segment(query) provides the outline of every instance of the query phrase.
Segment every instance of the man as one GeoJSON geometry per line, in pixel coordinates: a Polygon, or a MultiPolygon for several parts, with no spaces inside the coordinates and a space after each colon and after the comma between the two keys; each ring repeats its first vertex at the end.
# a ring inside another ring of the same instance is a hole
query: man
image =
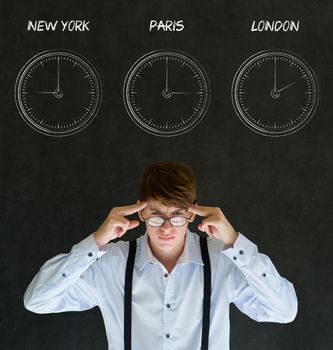
{"type": "Polygon", "coordinates": [[[235,230],[219,208],[201,206],[196,203],[196,188],[194,176],[190,168],[184,164],[176,162],[160,162],[147,167],[144,171],[140,184],[140,199],[136,204],[113,208],[97,231],[73,247],[70,253],[58,255],[46,262],[30,284],[24,296],[25,307],[34,312],[43,313],[86,310],[98,305],[103,315],[110,350],[126,349],[143,350],[173,349],[178,350],[229,349],[229,303],[233,303],[244,313],[256,321],[287,323],[295,318],[297,311],[297,298],[292,284],[280,276],[268,256],[258,253],[256,245],[235,230]],[[146,234],[131,243],[122,241],[111,243],[140,224],[140,220],[130,220],[125,217],[136,213],[146,224],[146,234]],[[204,218],[197,228],[208,235],[208,239],[202,238],[188,230],[188,223],[193,221],[196,215],[204,218]]]}

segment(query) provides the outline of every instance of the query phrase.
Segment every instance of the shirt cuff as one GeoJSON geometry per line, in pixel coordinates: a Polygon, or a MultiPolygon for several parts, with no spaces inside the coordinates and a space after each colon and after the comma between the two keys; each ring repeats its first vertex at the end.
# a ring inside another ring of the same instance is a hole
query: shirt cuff
{"type": "Polygon", "coordinates": [[[225,245],[223,249],[223,253],[238,266],[240,267],[249,265],[250,261],[254,256],[258,255],[258,250],[256,245],[239,232],[238,231],[238,236],[236,240],[233,245],[225,245]]]}
{"type": "Polygon", "coordinates": [[[109,245],[105,245],[99,248],[98,247],[94,238],[94,233],[93,233],[75,245],[73,246],[72,251],[76,253],[80,253],[80,255],[84,255],[91,260],[93,260],[99,258],[105,254],[107,250],[108,246],[109,245]]]}

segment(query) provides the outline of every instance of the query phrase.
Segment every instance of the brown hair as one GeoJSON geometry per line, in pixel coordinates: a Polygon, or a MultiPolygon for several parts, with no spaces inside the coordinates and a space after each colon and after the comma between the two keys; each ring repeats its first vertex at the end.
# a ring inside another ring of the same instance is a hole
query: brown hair
{"type": "Polygon", "coordinates": [[[196,185],[194,176],[191,168],[185,164],[180,162],[159,162],[150,165],[145,168],[140,181],[139,192],[140,200],[143,201],[153,199],[160,201],[167,206],[173,206],[179,208],[186,209],[190,206],[196,203],[197,198],[196,191],[196,185]]]}

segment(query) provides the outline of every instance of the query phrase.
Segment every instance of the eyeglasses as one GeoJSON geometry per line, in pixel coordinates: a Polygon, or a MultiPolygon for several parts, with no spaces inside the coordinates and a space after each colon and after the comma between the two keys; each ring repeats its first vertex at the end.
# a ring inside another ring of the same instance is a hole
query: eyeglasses
{"type": "Polygon", "coordinates": [[[183,216],[174,216],[169,218],[165,218],[160,216],[153,216],[155,217],[143,218],[146,222],[147,222],[149,226],[156,227],[160,227],[167,221],[169,221],[171,225],[175,227],[179,227],[184,226],[191,217],[187,218],[183,216]]]}

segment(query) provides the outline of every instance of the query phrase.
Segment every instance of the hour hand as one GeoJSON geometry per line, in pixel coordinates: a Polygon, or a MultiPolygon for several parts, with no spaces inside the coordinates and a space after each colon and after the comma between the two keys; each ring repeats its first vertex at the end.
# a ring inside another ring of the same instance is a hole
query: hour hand
{"type": "Polygon", "coordinates": [[[295,84],[297,82],[293,81],[295,82],[290,83],[285,86],[281,88],[276,90],[272,90],[271,92],[271,96],[276,99],[277,98],[281,97],[280,96],[280,92],[295,84]]]}
{"type": "Polygon", "coordinates": [[[295,81],[287,85],[282,88],[277,90],[278,94],[279,93],[284,90],[296,83],[295,81]]]}
{"type": "Polygon", "coordinates": [[[58,91],[57,89],[53,91],[33,91],[33,93],[42,94],[50,94],[54,96],[56,98],[62,98],[63,96],[63,91],[59,89],[58,91]]]}
{"type": "Polygon", "coordinates": [[[173,95],[187,95],[198,94],[202,94],[202,92],[198,91],[200,92],[188,92],[174,91],[166,90],[166,89],[162,91],[162,96],[165,98],[169,98],[173,95]]]}
{"type": "Polygon", "coordinates": [[[183,94],[200,94],[203,92],[184,92],[170,91],[171,96],[172,95],[175,95],[180,94],[178,95],[183,94]]]}
{"type": "Polygon", "coordinates": [[[33,93],[44,94],[50,94],[54,95],[55,91],[33,91],[33,93]]]}

